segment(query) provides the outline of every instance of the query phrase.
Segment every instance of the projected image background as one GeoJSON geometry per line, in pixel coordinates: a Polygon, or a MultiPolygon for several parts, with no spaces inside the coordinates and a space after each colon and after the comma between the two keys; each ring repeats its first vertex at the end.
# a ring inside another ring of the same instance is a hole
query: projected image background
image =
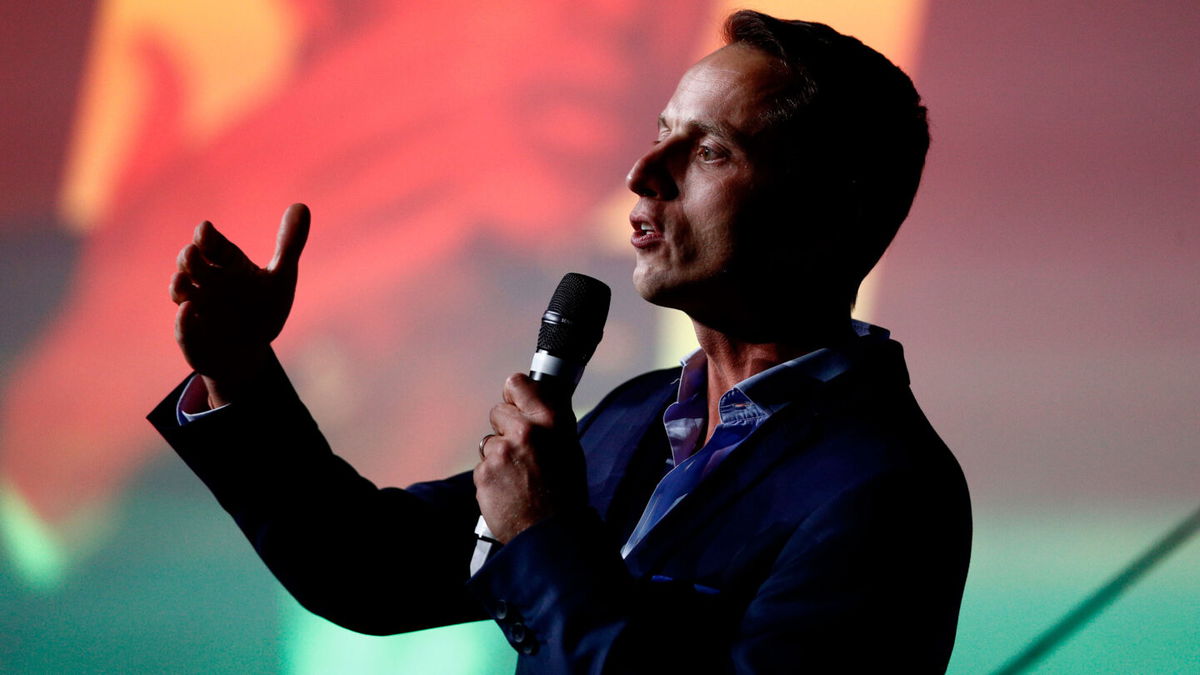
{"type": "MultiPolygon", "coordinates": [[[[200,220],[211,220],[260,262],[269,258],[280,213],[294,201],[314,210],[295,311],[276,349],[335,449],[378,484],[401,485],[468,469],[504,377],[527,364],[537,319],[557,279],[568,269],[603,278],[614,288],[613,317],[575,403],[582,412],[619,381],[688,352],[688,324],[641,301],[631,290],[625,173],[655,131],[654,120],[685,67],[719,43],[718,25],[734,5],[725,1],[439,2],[51,0],[0,8],[4,93],[0,100],[0,609],[0,672],[510,673],[515,657],[494,626],[483,623],[386,638],[358,636],[308,614],[281,590],[223,511],[144,421],[144,414],[188,372],[171,338],[174,309],[165,291],[176,255],[200,220]]],[[[917,397],[964,467],[975,503],[976,541],[951,673],[994,670],[1198,506],[1197,403],[1200,399],[1200,243],[1194,217],[1200,210],[1200,10],[1191,3],[982,3],[924,0],[835,3],[779,0],[736,5],[825,22],[874,45],[911,73],[930,110],[934,146],[913,212],[863,294],[856,314],[889,328],[904,343],[917,397]]],[[[1190,540],[1038,666],[1041,672],[1200,672],[1200,541],[1190,540]]]]}

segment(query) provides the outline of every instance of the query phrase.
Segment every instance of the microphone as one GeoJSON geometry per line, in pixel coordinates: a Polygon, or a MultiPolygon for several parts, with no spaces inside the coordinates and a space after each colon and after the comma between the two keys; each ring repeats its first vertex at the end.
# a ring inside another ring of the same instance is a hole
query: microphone
{"type": "MultiPolygon", "coordinates": [[[[567,404],[582,376],[585,366],[601,340],[610,304],[611,292],[608,286],[599,280],[582,274],[572,272],[566,274],[559,283],[541,320],[536,349],[530,365],[530,378],[538,383],[542,396],[555,404],[567,404]]],[[[484,519],[481,515],[474,531],[478,539],[470,565],[470,575],[474,575],[487,559],[493,547],[499,543],[488,529],[484,519]]]]}
{"type": "Polygon", "coordinates": [[[560,397],[557,402],[568,402],[581,378],[584,368],[601,340],[610,304],[611,292],[607,285],[592,277],[572,272],[565,275],[557,287],[542,318],[538,334],[537,347],[530,365],[530,378],[541,383],[541,388],[547,397],[560,397]]]}

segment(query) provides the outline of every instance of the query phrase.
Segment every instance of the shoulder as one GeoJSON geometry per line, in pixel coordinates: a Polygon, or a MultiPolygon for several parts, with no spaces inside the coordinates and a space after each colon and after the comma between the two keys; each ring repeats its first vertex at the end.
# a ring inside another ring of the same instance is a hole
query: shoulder
{"type": "Polygon", "coordinates": [[[647,372],[636,376],[619,385],[610,392],[600,404],[615,398],[630,396],[637,396],[641,394],[653,394],[659,392],[665,387],[672,386],[678,381],[681,371],[680,367],[676,366],[647,372]]]}
{"type": "MultiPolygon", "coordinates": [[[[900,345],[891,340],[865,345],[851,369],[814,387],[764,429],[763,440],[788,445],[769,480],[779,480],[781,491],[798,492],[811,509],[828,502],[887,494],[895,498],[890,486],[904,486],[902,492],[916,493],[961,510],[969,501],[966,482],[957,460],[924,415],[909,386],[909,380],[900,345]]],[[[901,501],[912,505],[911,496],[901,501]]]]}
{"type": "Polygon", "coordinates": [[[580,420],[579,429],[581,434],[587,430],[596,418],[606,413],[639,409],[647,405],[658,405],[665,397],[676,390],[680,371],[679,366],[651,371],[634,377],[619,385],[607,394],[591,411],[580,420]]]}

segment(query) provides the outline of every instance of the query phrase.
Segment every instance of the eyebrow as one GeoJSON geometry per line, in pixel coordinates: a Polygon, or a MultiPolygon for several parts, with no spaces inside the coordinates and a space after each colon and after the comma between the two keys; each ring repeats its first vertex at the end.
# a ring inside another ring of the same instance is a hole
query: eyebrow
{"type": "MultiPolygon", "coordinates": [[[[727,125],[696,120],[690,120],[685,125],[687,128],[698,131],[704,134],[711,135],[732,142],[738,143],[742,142],[744,135],[733,128],[727,125]]],[[[658,124],[660,128],[669,128],[664,116],[660,115],[658,119],[658,124]]]]}

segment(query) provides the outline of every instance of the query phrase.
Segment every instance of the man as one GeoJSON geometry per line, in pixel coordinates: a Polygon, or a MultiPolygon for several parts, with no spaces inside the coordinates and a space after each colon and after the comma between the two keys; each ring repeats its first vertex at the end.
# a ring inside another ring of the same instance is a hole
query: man
{"type": "Polygon", "coordinates": [[[151,419],[236,520],[273,572],[307,608],[349,628],[380,635],[492,616],[519,652],[518,672],[940,672],[949,659],[970,551],[970,506],[960,469],[912,399],[899,347],[883,330],[848,318],[858,284],[886,248],[912,202],[929,142],[923,109],[907,77],[873,50],[824,26],[739,11],[726,22],[728,44],[688,70],[659,119],[657,139],[627,176],[639,200],[631,215],[637,291],[650,302],[683,310],[692,318],[701,348],[678,369],[647,373],[617,388],[577,425],[571,412],[547,403],[524,374],[508,378],[473,473],[409,487],[378,489],[332,454],[269,350],[290,309],[309,215],[299,204],[285,212],[273,261],[260,270],[206,222],[180,256],[170,292],[179,306],[175,336],[196,373],[151,413],[151,419]],[[480,514],[502,546],[473,576],[468,569],[480,514]]]}

